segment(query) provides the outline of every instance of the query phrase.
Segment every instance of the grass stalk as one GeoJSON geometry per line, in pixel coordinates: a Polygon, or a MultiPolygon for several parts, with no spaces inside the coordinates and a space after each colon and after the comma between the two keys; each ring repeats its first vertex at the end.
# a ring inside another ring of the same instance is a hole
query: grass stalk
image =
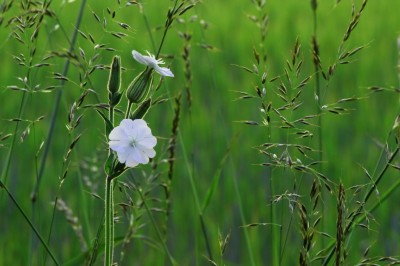
{"type": "MultiPolygon", "coordinates": [[[[192,169],[191,169],[187,153],[182,136],[179,130],[177,130],[178,137],[179,143],[181,147],[185,164],[187,169],[192,193],[196,207],[197,212],[199,216],[201,227],[207,250],[209,258],[212,262],[213,258],[208,237],[207,235],[205,223],[202,211],[198,194],[194,180],[192,169]]],[[[156,50],[155,44],[151,28],[148,22],[148,20],[146,15],[143,11],[143,15],[145,23],[154,51],[156,50]]],[[[168,25],[164,30],[162,39],[156,54],[157,59],[159,55],[166,37],[166,34],[171,24],[168,25]]],[[[171,93],[167,86],[164,83],[168,97],[171,98],[171,93]]],[[[170,102],[170,106],[173,111],[174,109],[173,102],[170,102]]],[[[176,8],[178,1],[176,0],[174,5],[174,9],[176,8]]]]}
{"type": "MultiPolygon", "coordinates": [[[[48,155],[50,148],[53,135],[58,112],[60,107],[62,94],[62,88],[66,82],[63,78],[60,83],[60,88],[57,92],[56,101],[52,113],[50,122],[50,126],[47,135],[47,141],[45,141],[44,148],[43,156],[41,161],[39,170],[37,176],[37,180],[33,191],[31,195],[32,207],[32,219],[34,218],[36,210],[36,206],[35,202],[37,201],[38,193],[41,182],[43,176],[48,155]]],[[[69,52],[72,53],[75,45],[78,34],[78,32],[83,15],[84,9],[86,4],[86,0],[83,0],[81,3],[75,26],[70,43],[69,52]]],[[[62,75],[66,77],[69,70],[70,60],[71,59],[67,58],[63,70],[62,75]]],[[[58,195],[55,200],[55,204],[53,210],[51,225],[49,229],[48,241],[50,241],[52,229],[52,225],[54,218],[55,207],[57,203],[58,195]]]]}
{"type": "Polygon", "coordinates": [[[17,208],[31,228],[40,241],[47,252],[48,253],[55,264],[56,265],[60,265],[54,255],[51,251],[49,247],[46,243],[42,236],[41,236],[39,232],[28,217],[25,212],[15,198],[10,192],[7,188],[5,184],[0,180],[0,188],[4,189],[8,195],[11,200],[17,208]]]}
{"type": "MultiPolygon", "coordinates": [[[[270,265],[280,265],[280,236],[279,238],[281,228],[280,230],[280,227],[278,232],[277,226],[275,226],[276,222],[276,207],[274,203],[273,202],[273,198],[275,195],[275,188],[273,180],[273,171],[271,166],[267,166],[267,175],[269,179],[270,191],[270,202],[271,200],[270,209],[270,214],[271,234],[272,258],[272,264],[270,265]]],[[[271,127],[268,127],[268,141],[271,142],[271,127]]]]}
{"type": "MultiPolygon", "coordinates": [[[[370,197],[373,193],[389,167],[399,152],[400,150],[400,146],[398,145],[377,177],[375,182],[371,186],[369,190],[366,193],[360,205],[354,214],[351,218],[344,230],[344,238],[350,237],[353,231],[354,227],[366,217],[366,213],[362,212],[365,205],[368,201],[370,197]]],[[[328,265],[333,256],[335,252],[335,242],[332,242],[327,249],[330,249],[330,251],[323,263],[323,265],[328,265]]],[[[384,199],[388,198],[391,192],[400,185],[400,181],[399,184],[394,184],[388,191],[385,195],[384,199]]],[[[382,198],[379,202],[372,206],[371,210],[376,209],[382,202],[382,198]]]]}
{"type": "Polygon", "coordinates": [[[132,180],[141,199],[145,207],[147,213],[156,232],[158,238],[161,243],[165,253],[167,256],[169,260],[172,265],[178,265],[172,256],[166,244],[160,229],[159,228],[154,218],[143,194],[137,183],[134,178],[131,172],[129,172],[130,174],[131,180],[132,180]]]}
{"type": "MultiPolygon", "coordinates": [[[[242,224],[246,224],[246,220],[244,214],[243,205],[238,184],[237,177],[234,173],[232,177],[235,191],[235,194],[237,198],[240,217],[242,224]]],[[[247,228],[243,228],[245,237],[247,250],[250,258],[250,265],[254,266],[255,264],[254,256],[252,246],[251,248],[251,243],[247,228]]],[[[233,163],[232,159],[230,159],[232,167],[233,169],[233,163]]]]}
{"type": "MultiPolygon", "coordinates": [[[[317,144],[318,156],[319,163],[317,167],[319,172],[322,172],[322,167],[321,163],[323,160],[323,124],[321,110],[321,97],[320,72],[319,51],[317,35],[317,4],[318,6],[317,0],[311,0],[311,3],[313,15],[313,34],[312,38],[313,48],[313,59],[315,75],[315,94],[317,102],[316,106],[317,122],[318,140],[317,144]]],[[[321,224],[321,231],[325,233],[326,223],[326,219],[322,219],[321,224]]],[[[325,242],[324,237],[321,237],[320,248],[324,250],[325,242]]],[[[324,218],[325,216],[325,209],[324,204],[321,204],[321,211],[324,218]]],[[[327,193],[323,190],[321,195],[324,200],[326,197],[327,193]]]]}
{"type": "MultiPolygon", "coordinates": [[[[47,135],[47,140],[44,145],[44,151],[39,170],[38,178],[33,193],[32,192],[33,197],[36,197],[39,189],[44,172],[45,167],[51,143],[53,137],[56,120],[58,112],[60,107],[62,95],[63,90],[62,89],[66,82],[63,78],[60,83],[60,88],[58,89],[56,98],[50,121],[50,126],[47,135]]],[[[79,11],[77,19],[75,23],[74,29],[71,40],[69,51],[71,54],[74,50],[74,49],[83,14],[86,3],[86,0],[82,0],[79,11]]],[[[69,70],[70,63],[70,60],[71,59],[67,58],[63,70],[62,75],[66,77],[69,70]]]]}

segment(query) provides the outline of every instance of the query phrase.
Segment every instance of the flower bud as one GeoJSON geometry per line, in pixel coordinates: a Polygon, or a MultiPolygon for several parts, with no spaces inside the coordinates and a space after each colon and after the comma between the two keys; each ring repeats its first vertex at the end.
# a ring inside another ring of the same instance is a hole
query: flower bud
{"type": "Polygon", "coordinates": [[[311,6],[314,11],[317,9],[317,4],[318,6],[317,1],[318,0],[311,0],[311,6]]]}
{"type": "Polygon", "coordinates": [[[111,94],[111,95],[119,91],[120,86],[121,74],[121,70],[120,61],[121,61],[119,56],[114,56],[113,59],[111,66],[110,74],[108,84],[108,89],[111,94]]]}
{"type": "Polygon", "coordinates": [[[141,73],[132,81],[127,90],[127,97],[130,103],[141,103],[147,96],[150,90],[152,82],[152,70],[151,68],[147,68],[141,73]]]}
{"type": "Polygon", "coordinates": [[[115,107],[120,101],[122,97],[122,93],[118,92],[117,92],[113,94],[110,93],[109,96],[109,102],[110,106],[115,107]]]}
{"type": "Polygon", "coordinates": [[[137,119],[141,119],[145,116],[151,105],[151,98],[149,98],[141,103],[139,107],[131,114],[129,118],[133,120],[137,119]]]}

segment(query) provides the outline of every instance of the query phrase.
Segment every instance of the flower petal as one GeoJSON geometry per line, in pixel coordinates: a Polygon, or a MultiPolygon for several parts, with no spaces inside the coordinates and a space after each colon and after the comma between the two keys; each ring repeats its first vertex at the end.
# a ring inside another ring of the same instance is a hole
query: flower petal
{"type": "Polygon", "coordinates": [[[132,140],[132,139],[136,139],[137,137],[140,133],[143,127],[148,127],[146,122],[144,120],[140,119],[133,120],[129,119],[123,119],[120,124],[120,127],[122,127],[127,139],[132,140]]]}
{"type": "Polygon", "coordinates": [[[153,148],[157,143],[157,139],[152,135],[151,130],[143,119],[138,119],[134,120],[128,119],[123,119],[120,124],[111,131],[109,137],[109,148],[117,153],[118,161],[125,164],[128,167],[134,167],[140,164],[146,164],[149,162],[149,158],[153,158],[156,153],[153,148]]]}
{"type": "Polygon", "coordinates": [[[128,137],[125,132],[121,126],[117,126],[110,132],[109,139],[112,140],[118,141],[120,140],[127,139],[128,137]]]}
{"type": "Polygon", "coordinates": [[[150,135],[150,136],[143,137],[137,140],[138,144],[146,148],[153,148],[157,143],[157,139],[153,136],[150,135]]]}
{"type": "Polygon", "coordinates": [[[129,155],[125,162],[125,165],[128,167],[134,167],[138,165],[140,163],[134,160],[130,158],[132,157],[130,156],[129,155]]]}
{"type": "Polygon", "coordinates": [[[134,59],[138,62],[147,66],[148,65],[148,61],[147,56],[144,56],[138,52],[134,50],[132,50],[132,55],[134,59]]]}
{"type": "Polygon", "coordinates": [[[165,67],[160,67],[157,65],[158,66],[154,66],[154,70],[158,73],[163,76],[174,77],[174,75],[170,69],[165,67]]]}
{"type": "Polygon", "coordinates": [[[135,148],[136,149],[131,150],[126,160],[126,165],[132,167],[130,165],[144,164],[148,163],[149,159],[149,158],[144,155],[139,149],[135,148]]]}
{"type": "Polygon", "coordinates": [[[121,163],[125,163],[129,155],[129,150],[124,150],[126,151],[117,152],[118,160],[121,163]]]}
{"type": "Polygon", "coordinates": [[[154,158],[156,154],[155,150],[153,149],[148,149],[144,150],[144,151],[147,157],[152,158],[154,158]]]}

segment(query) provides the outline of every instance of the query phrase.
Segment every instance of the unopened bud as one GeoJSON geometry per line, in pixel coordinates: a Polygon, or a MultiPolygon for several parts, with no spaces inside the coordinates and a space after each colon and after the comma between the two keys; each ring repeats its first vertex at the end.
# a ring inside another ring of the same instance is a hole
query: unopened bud
{"type": "Polygon", "coordinates": [[[149,92],[151,87],[152,79],[152,70],[154,69],[148,68],[147,68],[132,81],[127,90],[127,97],[130,103],[140,103],[145,99],[149,92]]]}
{"type": "Polygon", "coordinates": [[[314,11],[317,9],[317,0],[311,0],[311,6],[314,11]]]}
{"type": "Polygon", "coordinates": [[[121,74],[121,68],[120,61],[121,61],[119,56],[114,56],[113,59],[111,66],[110,74],[108,84],[108,89],[111,94],[113,94],[119,91],[120,86],[121,74]]]}
{"type": "Polygon", "coordinates": [[[109,101],[110,106],[115,107],[119,103],[121,99],[122,93],[118,92],[111,94],[110,92],[109,97],[110,103],[109,101]]]}
{"type": "Polygon", "coordinates": [[[149,98],[141,103],[139,107],[131,114],[129,118],[133,120],[137,119],[141,119],[145,116],[151,105],[151,98],[149,98]]]}

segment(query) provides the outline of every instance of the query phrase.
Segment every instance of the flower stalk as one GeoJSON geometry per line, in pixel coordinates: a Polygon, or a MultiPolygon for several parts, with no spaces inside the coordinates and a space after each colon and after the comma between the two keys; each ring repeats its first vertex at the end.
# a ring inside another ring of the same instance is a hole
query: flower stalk
{"type": "Polygon", "coordinates": [[[113,183],[112,178],[109,177],[111,176],[107,176],[106,180],[105,201],[105,255],[104,266],[108,266],[112,265],[113,257],[114,242],[113,233],[114,229],[113,216],[113,192],[112,194],[113,183]]]}

